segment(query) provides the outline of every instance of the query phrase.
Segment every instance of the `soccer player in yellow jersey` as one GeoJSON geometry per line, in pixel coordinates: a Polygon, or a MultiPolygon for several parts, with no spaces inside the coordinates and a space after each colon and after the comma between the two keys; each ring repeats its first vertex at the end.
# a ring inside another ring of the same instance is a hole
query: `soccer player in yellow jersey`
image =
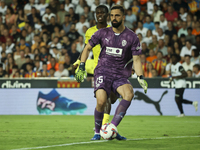
{"type": "MultiPolygon", "coordinates": [[[[109,13],[107,6],[103,5],[100,5],[96,7],[95,14],[96,12],[97,25],[94,26],[90,28],[86,31],[85,38],[85,44],[86,46],[88,42],[93,34],[97,31],[102,28],[110,27],[111,26],[107,24],[108,11],[109,13]]],[[[94,60],[87,60],[86,63],[86,72],[90,74],[94,74],[94,70],[98,63],[98,60],[101,48],[100,45],[96,45],[92,50],[93,52],[94,60]]],[[[117,99],[118,97],[113,93],[111,93],[107,101],[104,111],[104,117],[102,123],[103,124],[108,123],[110,115],[111,106],[111,102],[113,104],[117,99]]],[[[80,63],[80,57],[73,65],[78,71],[78,67],[80,63]]]]}

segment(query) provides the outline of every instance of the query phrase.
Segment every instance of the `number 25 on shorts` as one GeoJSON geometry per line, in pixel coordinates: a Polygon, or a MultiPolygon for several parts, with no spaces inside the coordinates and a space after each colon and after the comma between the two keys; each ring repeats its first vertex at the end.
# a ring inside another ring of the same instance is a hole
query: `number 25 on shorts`
{"type": "Polygon", "coordinates": [[[99,87],[102,82],[103,84],[103,76],[99,76],[96,80],[96,84],[95,82],[97,88],[98,87],[99,87]]]}

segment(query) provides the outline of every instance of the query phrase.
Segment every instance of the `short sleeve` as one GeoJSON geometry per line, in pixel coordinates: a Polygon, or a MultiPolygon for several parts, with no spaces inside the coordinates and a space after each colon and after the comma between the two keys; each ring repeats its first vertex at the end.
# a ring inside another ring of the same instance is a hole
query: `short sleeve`
{"type": "Polygon", "coordinates": [[[96,45],[100,44],[101,34],[102,30],[101,29],[99,30],[93,34],[90,40],[89,39],[89,44],[93,47],[96,45]]]}
{"type": "Polygon", "coordinates": [[[185,71],[183,67],[184,66],[179,66],[179,70],[180,72],[185,71]]]}
{"type": "Polygon", "coordinates": [[[131,47],[132,55],[138,55],[142,54],[142,50],[139,39],[136,35],[135,38],[137,39],[134,40],[132,46],[131,47]]]}
{"type": "Polygon", "coordinates": [[[89,30],[87,30],[85,36],[85,44],[89,43],[88,42],[91,37],[89,34],[89,30]]]}

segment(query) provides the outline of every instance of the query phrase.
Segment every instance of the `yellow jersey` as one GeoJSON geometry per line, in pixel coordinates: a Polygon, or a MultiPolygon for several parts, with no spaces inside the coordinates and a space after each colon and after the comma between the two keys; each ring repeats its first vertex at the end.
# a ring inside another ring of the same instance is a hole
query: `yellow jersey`
{"type": "MultiPolygon", "coordinates": [[[[97,46],[96,44],[96,46],[92,48],[94,59],[95,60],[87,60],[86,63],[86,72],[92,74],[94,73],[94,70],[98,63],[98,60],[101,48],[99,43],[97,46]]],[[[85,36],[85,44],[87,44],[89,40],[90,40],[92,35],[97,31],[98,31],[97,25],[96,25],[92,27],[87,30],[85,36]]],[[[107,27],[110,27],[110,25],[107,25],[107,27]]]]}

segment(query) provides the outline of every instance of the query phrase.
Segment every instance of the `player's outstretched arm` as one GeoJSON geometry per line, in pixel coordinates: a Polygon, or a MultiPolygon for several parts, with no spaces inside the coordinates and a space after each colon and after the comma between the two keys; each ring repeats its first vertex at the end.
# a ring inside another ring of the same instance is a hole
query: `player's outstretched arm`
{"type": "Polygon", "coordinates": [[[87,75],[87,74],[85,70],[85,63],[89,55],[89,53],[92,48],[92,46],[88,43],[85,47],[82,53],[81,58],[81,59],[78,71],[75,73],[75,78],[77,81],[78,82],[83,82],[84,80],[85,77],[86,79],[87,75]]]}
{"type": "Polygon", "coordinates": [[[138,77],[137,78],[138,81],[141,86],[144,90],[145,94],[147,91],[148,85],[146,81],[144,80],[143,75],[142,64],[141,63],[140,56],[139,55],[135,55],[133,56],[134,68],[136,73],[138,77]]]}

